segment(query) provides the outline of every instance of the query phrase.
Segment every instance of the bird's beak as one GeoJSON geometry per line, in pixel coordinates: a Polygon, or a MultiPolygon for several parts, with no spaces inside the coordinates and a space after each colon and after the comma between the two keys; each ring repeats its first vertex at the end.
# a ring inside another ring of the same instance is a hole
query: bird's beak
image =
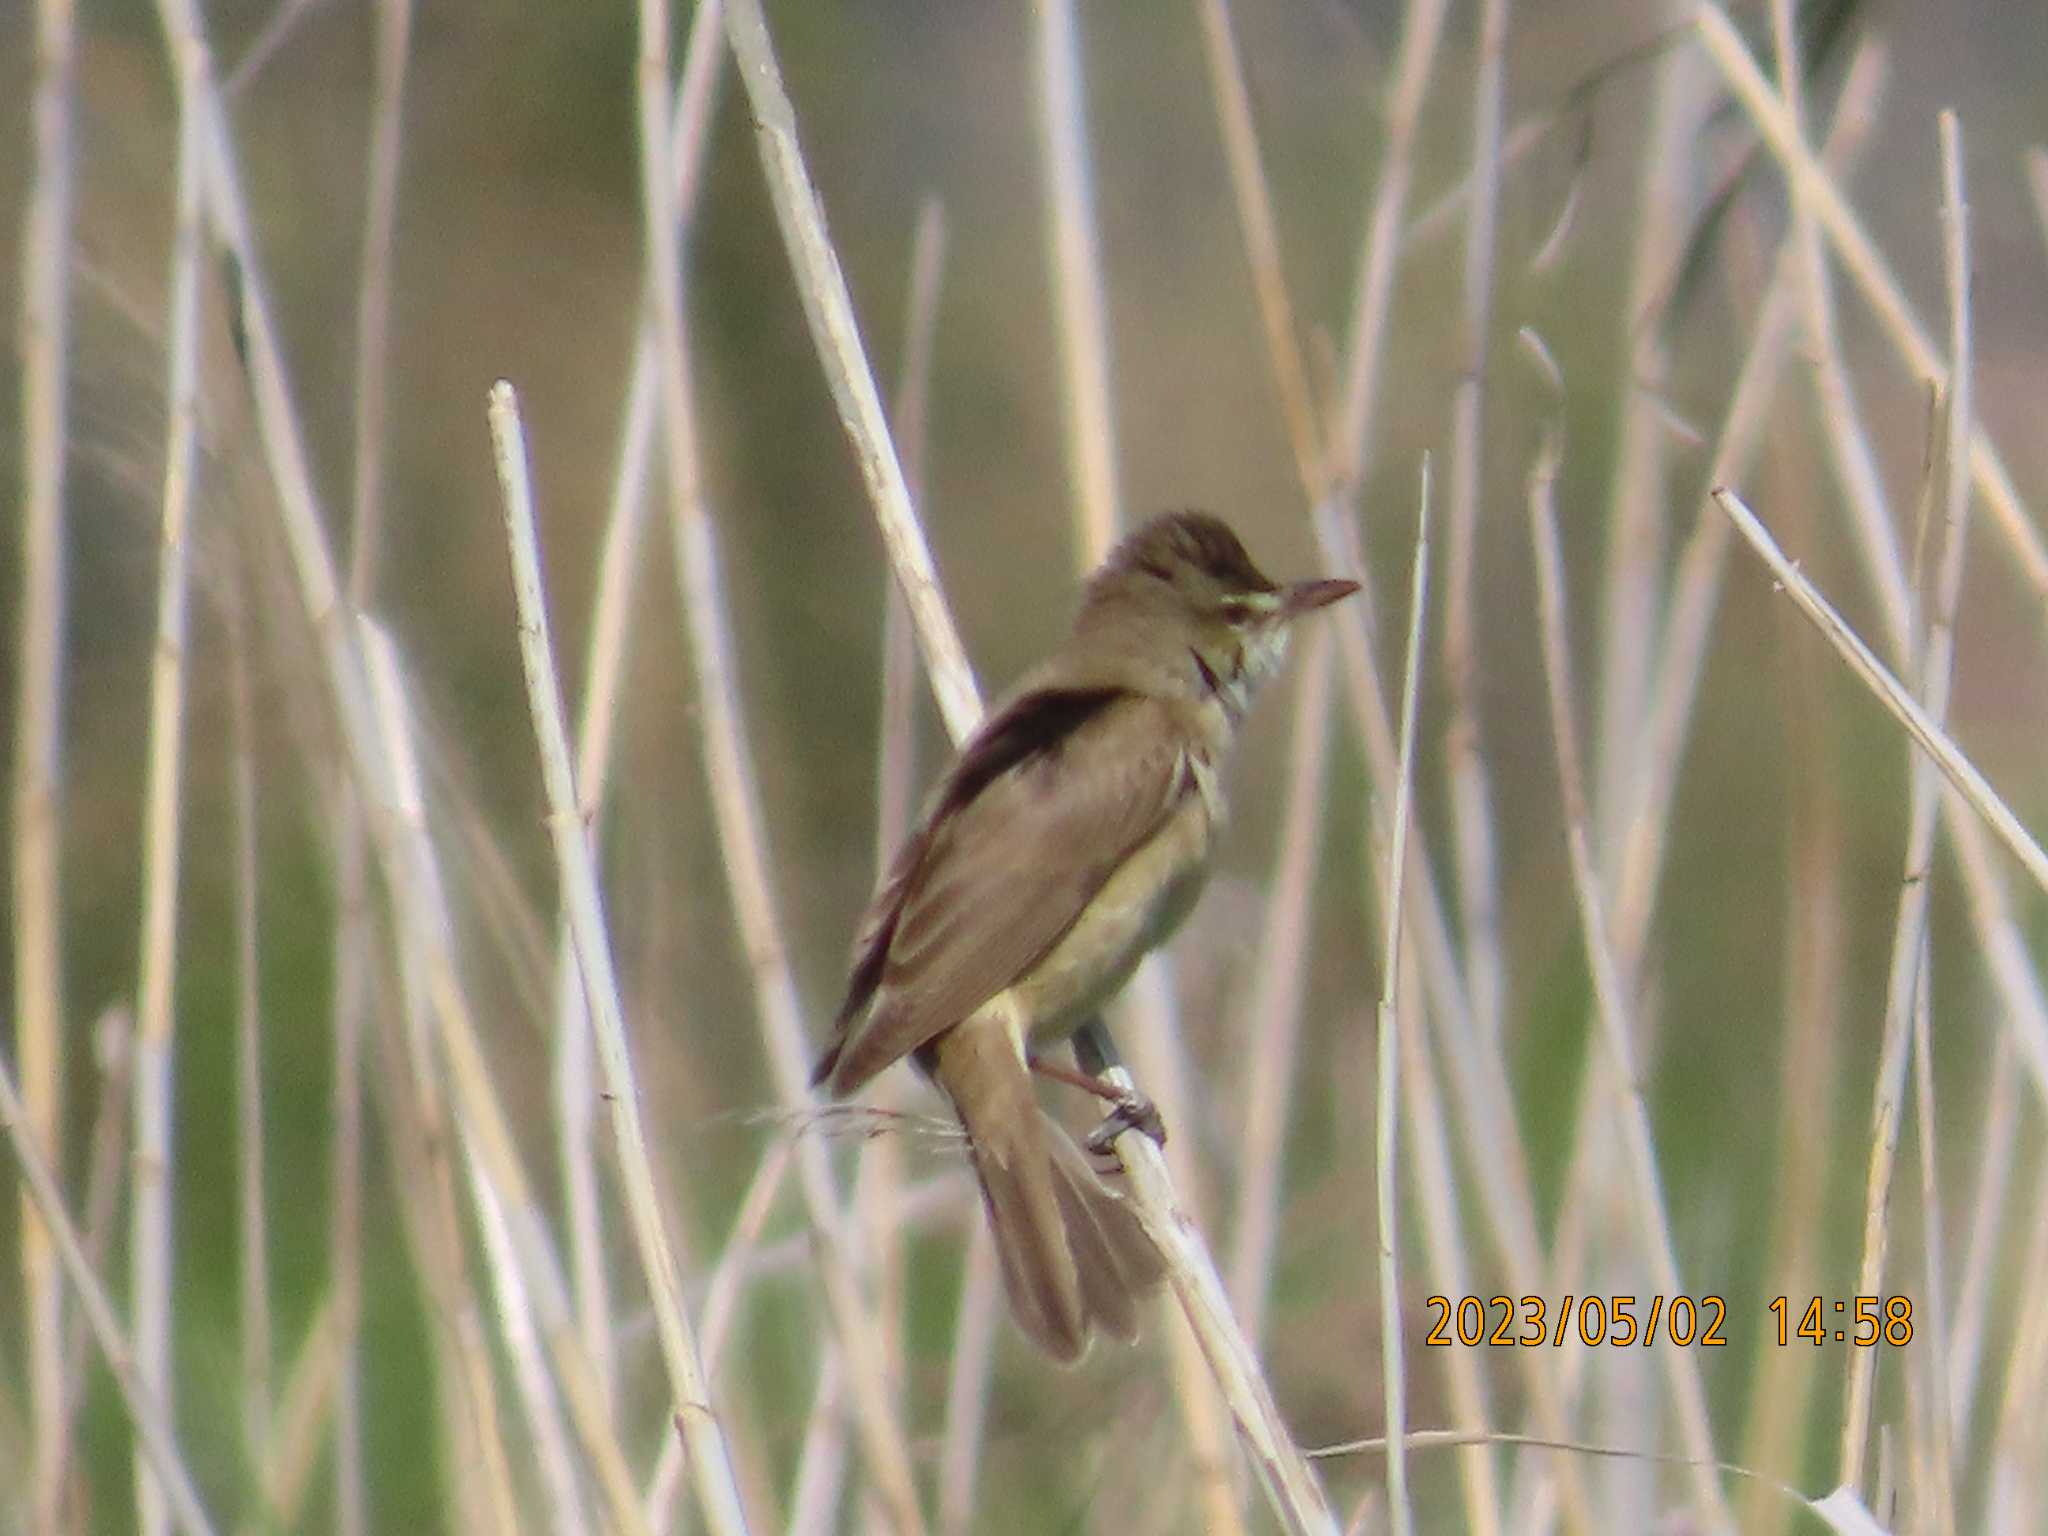
{"type": "Polygon", "coordinates": [[[1359,583],[1344,579],[1319,579],[1292,584],[1282,590],[1277,615],[1283,620],[1292,620],[1310,611],[1332,604],[1359,591],[1359,583]]]}

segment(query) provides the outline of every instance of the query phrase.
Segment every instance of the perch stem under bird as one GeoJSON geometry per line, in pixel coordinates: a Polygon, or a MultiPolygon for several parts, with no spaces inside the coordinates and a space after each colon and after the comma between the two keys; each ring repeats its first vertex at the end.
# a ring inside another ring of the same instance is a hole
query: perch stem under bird
{"type": "Polygon", "coordinates": [[[841,1098],[907,1055],[947,1094],[967,1136],[1013,1314],[1025,1333],[1058,1360],[1079,1359],[1094,1329],[1133,1339],[1141,1297],[1160,1280],[1162,1263],[1131,1209],[1037,1103],[1030,1071],[1081,1084],[1118,1104],[1110,1124],[1162,1131],[1146,1103],[1035,1055],[1069,1038],[1123,986],[1142,957],[1171,934],[1197,900],[1226,811],[1221,768],[1257,686],[1278,669],[1295,621],[1358,590],[1345,579],[1276,584],[1259,571],[1227,524],[1202,512],[1158,516],[1123,540],[1088,581],[1071,634],[1049,658],[1023,677],[960,750],[880,884],[856,936],[848,993],[813,1079],[841,1098]]]}

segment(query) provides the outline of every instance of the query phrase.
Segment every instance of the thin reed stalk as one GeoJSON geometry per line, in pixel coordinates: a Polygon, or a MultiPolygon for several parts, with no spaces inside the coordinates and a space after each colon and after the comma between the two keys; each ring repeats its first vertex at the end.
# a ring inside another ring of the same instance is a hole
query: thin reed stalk
{"type": "Polygon", "coordinates": [[[1066,428],[1064,434],[1076,521],[1074,546],[1091,568],[1109,548],[1123,522],[1117,480],[1117,453],[1108,343],[1107,314],[1095,211],[1075,0],[1034,0],[1039,138],[1047,215],[1045,227],[1063,382],[1060,393],[1066,428]]]}
{"type": "MultiPolygon", "coordinates": [[[[1825,168],[1819,165],[1724,14],[1707,0],[1694,12],[1698,35],[1732,91],[1754,122],[1800,198],[1810,199],[1811,212],[1914,380],[1933,380],[1945,391],[1948,381],[1943,361],[1886,264],[1825,168]]],[[[1966,453],[1972,479],[2028,587],[2037,597],[2048,596],[2048,548],[2020,500],[1994,443],[1980,422],[1974,426],[1966,453]]]]}
{"type": "MultiPolygon", "coordinates": [[[[16,704],[12,718],[11,837],[14,1026],[29,1144],[53,1159],[61,1147],[64,1019],[60,861],[65,604],[64,486],[68,452],[66,399],[69,347],[69,246],[74,176],[72,123],[77,19],[73,0],[37,0],[35,17],[32,101],[33,165],[23,235],[20,308],[22,494],[16,704]]],[[[62,1291],[50,1235],[30,1194],[21,1194],[19,1239],[31,1441],[30,1520],[35,1536],[56,1536],[69,1457],[62,1291]]]]}
{"type": "MultiPolygon", "coordinates": [[[[1877,1067],[1857,1295],[1879,1295],[1889,1237],[1891,1182],[1901,1126],[1921,969],[1927,960],[1931,861],[1940,808],[1935,764],[1917,753],[1912,758],[1905,863],[1887,980],[1884,1034],[1877,1067]]],[[[1934,604],[1916,662],[1921,707],[1932,724],[1943,727],[1953,686],[1954,626],[1960,598],[1971,502],[1966,449],[1971,432],[1967,298],[1951,297],[1952,366],[1948,386],[1948,474],[1942,502],[1943,543],[1935,581],[1934,604]]],[[[1838,1469],[1841,1484],[1860,1487],[1875,1384],[1875,1351],[1854,1351],[1850,1360],[1838,1469]]],[[[1954,289],[1966,296],[1969,283],[1957,124],[1951,113],[1941,117],[1943,143],[1945,259],[1954,289]]],[[[1946,1369],[1934,1373],[1939,1434],[1929,1472],[1948,1493],[1946,1369]]],[[[1941,1248],[1931,1231],[1922,1241],[1931,1256],[1941,1248]]],[[[1923,1142],[1937,1134],[1930,1123],[1919,1129],[1923,1142]]],[[[1922,1303],[1934,1308],[1939,1292],[1931,1290],[1922,1303]]],[[[1922,1282],[1938,1286],[1939,1275],[1927,1274],[1922,1282]]]]}
{"type": "MultiPolygon", "coordinates": [[[[1510,1287],[1521,1294],[1541,1289],[1543,1271],[1527,1167],[1499,1041],[1479,1038],[1469,1026],[1470,1003],[1429,862],[1418,855],[1407,913],[1421,959],[1419,974],[1430,1003],[1429,1018],[1441,1034],[1462,1113],[1458,1120],[1473,1165],[1491,1171],[1479,1184],[1483,1216],[1506,1262],[1510,1287]]],[[[1286,286],[1270,227],[1270,204],[1249,113],[1231,105],[1248,97],[1232,36],[1210,29],[1212,90],[1227,145],[1236,137],[1251,140],[1251,153],[1229,155],[1238,218],[1252,266],[1285,298],[1286,286]]],[[[1355,726],[1374,784],[1387,785],[1395,780],[1395,751],[1384,694],[1370,647],[1365,594],[1334,612],[1355,726]]],[[[1313,469],[1299,463],[1317,545],[1331,573],[1358,576],[1362,570],[1354,539],[1325,492],[1327,471],[1321,460],[1313,469]]],[[[1542,1431],[1562,1439],[1566,1425],[1550,1362],[1536,1351],[1515,1351],[1542,1431]]],[[[1277,377],[1308,377],[1291,324],[1265,326],[1270,365],[1277,377]]],[[[1567,1459],[1556,1464],[1568,1525],[1579,1532],[1592,1529],[1577,1465],[1567,1459]]],[[[1374,834],[1383,847],[1389,840],[1381,797],[1374,798],[1374,834]]],[[[1424,1071],[1412,1077],[1418,1093],[1433,1089],[1434,1079],[1424,1071]]],[[[1424,1123],[1442,1123],[1441,1112],[1415,1110],[1424,1123]]],[[[1282,302],[1278,312],[1291,315],[1294,306],[1282,302]]]]}
{"type": "MultiPolygon", "coordinates": [[[[175,981],[191,522],[197,461],[201,140],[196,112],[182,111],[180,123],[168,355],[167,415],[156,620],[149,707],[135,1072],[135,1152],[130,1255],[137,1371],[167,1415],[172,1412],[172,1139],[175,1023],[172,1000],[175,981]]],[[[135,1467],[137,1527],[142,1536],[160,1536],[170,1528],[170,1509],[148,1453],[138,1446],[135,1467]]],[[[201,63],[188,49],[176,62],[185,83],[201,63]]]]}
{"type": "Polygon", "coordinates": [[[1280,846],[1267,892],[1256,970],[1239,1020],[1238,1059],[1248,1063],[1237,1142],[1241,1162],[1228,1273],[1232,1303],[1250,1338],[1264,1340],[1278,1235],[1285,1146],[1298,1059],[1311,923],[1310,904],[1321,844],[1320,824],[1327,757],[1331,661],[1328,637],[1319,630],[1302,638],[1295,697],[1290,776],[1281,818],[1280,846]]]}
{"type": "Polygon", "coordinates": [[[1444,671],[1452,716],[1445,745],[1468,995],[1477,1029],[1489,1040],[1501,1036],[1506,969],[1500,938],[1494,800],[1478,711],[1478,661],[1473,594],[1483,476],[1484,409],[1491,351],[1505,42],[1508,28],[1508,0],[1484,0],[1479,15],[1472,136],[1474,194],[1466,222],[1463,261],[1463,372],[1453,396],[1444,578],[1444,671]]]}
{"type": "MultiPolygon", "coordinates": [[[[610,776],[641,544],[651,502],[646,489],[658,404],[657,333],[650,317],[637,330],[619,459],[603,535],[578,714],[576,776],[584,814],[594,829],[601,825],[610,776]]],[[[594,1135],[598,1101],[588,1015],[565,919],[558,919],[555,949],[555,1052],[553,1082],[577,1321],[608,1400],[614,1395],[614,1333],[594,1135]]],[[[671,105],[668,153],[679,247],[694,218],[724,54],[719,0],[702,0],[692,18],[682,68],[671,105]]]]}
{"type": "MultiPolygon", "coordinates": [[[[339,904],[351,931],[337,934],[338,963],[334,1015],[334,1143],[331,1253],[340,1330],[334,1428],[336,1529],[340,1536],[362,1536],[369,1523],[368,1479],[365,1471],[359,1376],[362,1174],[362,979],[369,941],[362,884],[365,873],[359,814],[351,803],[341,823],[349,844],[337,863],[345,878],[339,904]]],[[[351,606],[362,611],[373,592],[381,529],[392,255],[396,217],[405,75],[409,50],[411,0],[384,0],[378,5],[364,232],[358,277],[354,372],[353,476],[347,589],[351,606]]]]}
{"type": "MultiPolygon", "coordinates": [[[[261,1469],[267,1461],[272,1415],[272,1316],[265,1170],[262,1065],[263,1014],[260,972],[260,854],[254,706],[251,698],[249,636],[243,592],[236,590],[226,606],[235,865],[236,1135],[238,1150],[239,1318],[243,1444],[248,1467],[261,1469]]],[[[256,1522],[244,1520],[244,1529],[254,1529],[256,1522]]]]}
{"type": "MultiPolygon", "coordinates": [[[[662,1217],[639,1111],[639,1098],[593,858],[576,788],[541,584],[537,531],[523,435],[514,390],[502,381],[492,391],[490,416],[513,564],[521,655],[540,754],[559,878],[605,1078],[622,1184],[642,1268],[652,1303],[673,1403],[705,1520],[718,1536],[735,1536],[747,1527],[730,1461],[683,1305],[681,1280],[662,1217]]],[[[668,120],[665,50],[654,107],[656,140],[665,144],[668,120]]],[[[667,185],[665,164],[654,173],[667,185]]]]}
{"type": "Polygon", "coordinates": [[[1404,9],[1401,41],[1383,121],[1384,134],[1378,180],[1359,256],[1341,397],[1327,443],[1326,483],[1348,498],[1356,496],[1369,467],[1377,421],[1377,394],[1420,115],[1429,89],[1446,8],[1442,0],[1410,0],[1404,9]]]}
{"type": "MultiPolygon", "coordinates": [[[[1615,954],[1591,844],[1592,831],[1572,709],[1573,692],[1564,623],[1564,590],[1552,499],[1557,464],[1554,441],[1546,441],[1529,476],[1529,505],[1538,587],[1543,659],[1565,818],[1566,839],[1608,1070],[1608,1086],[1624,1153],[1634,1225],[1654,1289],[1667,1298],[1683,1294],[1648,1118],[1634,1061],[1632,1006],[1615,954]]],[[[1713,1468],[1712,1430],[1696,1353],[1674,1346],[1662,1352],[1668,1388],[1694,1476],[1694,1497],[1703,1514],[1724,1527],[1730,1519],[1713,1468]]]]}
{"type": "MultiPolygon", "coordinates": [[[[1076,568],[1084,574],[1099,564],[1122,526],[1107,316],[1088,153],[1088,129],[1073,0],[1036,0],[1038,123],[1048,209],[1047,232],[1056,298],[1055,330],[1063,366],[1063,437],[1074,490],[1076,568]]],[[[1227,1477],[1227,1439],[1221,1406],[1189,1332],[1168,1325],[1168,1362],[1189,1444],[1189,1461],[1205,1528],[1216,1536],[1232,1536],[1243,1528],[1237,1492],[1227,1477]]],[[[1132,1058],[1150,1093],[1168,1104],[1192,1104],[1194,1083],[1178,1029],[1170,963],[1157,954],[1144,960],[1119,1009],[1131,1022],[1132,1058]]],[[[1165,1148],[1165,1166],[1193,1212],[1202,1211],[1201,1176],[1189,1139],[1179,1138],[1165,1148]]],[[[1115,1062],[1102,1019],[1084,1025],[1088,1046],[1115,1062]]],[[[1108,1074],[1112,1081],[1125,1069],[1115,1064],[1108,1074]]]]}
{"type": "Polygon", "coordinates": [[[1382,1386],[1388,1437],[1387,1494],[1394,1536],[1409,1536],[1415,1522],[1407,1487],[1404,1435],[1406,1421],[1405,1326],[1399,1281],[1397,1170],[1399,1083],[1398,1058],[1400,1028],[1397,1011],[1402,906],[1413,783],[1415,729],[1424,636],[1429,567],[1431,502],[1430,463],[1425,455],[1421,471],[1420,507],[1411,583],[1409,627],[1401,704],[1399,775],[1396,785],[1392,841],[1387,860],[1390,899],[1386,905],[1377,1036],[1375,1134],[1378,1278],[1380,1283],[1382,1386]]]}
{"type": "Polygon", "coordinates": [[[66,1211],[58,1183],[33,1139],[23,1098],[6,1066],[0,1062],[0,1126],[10,1142],[26,1194],[50,1236],[56,1257],[85,1315],[106,1366],[122,1398],[129,1419],[161,1485],[172,1522],[188,1536],[212,1536],[214,1527],[202,1506],[166,1411],[140,1375],[132,1342],[121,1326],[103,1285],[87,1261],[78,1231],[66,1211]]]}

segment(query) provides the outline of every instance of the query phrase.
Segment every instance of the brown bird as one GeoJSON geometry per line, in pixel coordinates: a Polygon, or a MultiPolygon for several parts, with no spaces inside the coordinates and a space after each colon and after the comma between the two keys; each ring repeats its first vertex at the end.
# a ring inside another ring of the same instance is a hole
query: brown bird
{"type": "Polygon", "coordinates": [[[1225,810],[1219,770],[1256,685],[1278,668],[1293,621],[1356,590],[1353,581],[1315,580],[1280,586],[1264,577],[1226,524],[1201,512],[1158,516],[1121,542],[1089,580],[1069,639],[997,704],[952,762],[871,902],[854,944],[849,990],[812,1081],[842,1098],[906,1054],[941,1087],[957,1111],[971,1150],[1012,1310],[1023,1331],[1059,1360],[1078,1359],[1095,1327],[1126,1340],[1135,1337],[1140,1297],[1160,1279],[1160,1260],[1129,1206],[1097,1177],[1079,1148],[1040,1108],[1029,1076],[1035,1052],[1070,1037],[1126,983],[1139,960],[1176,928],[1197,899],[1225,810]]]}

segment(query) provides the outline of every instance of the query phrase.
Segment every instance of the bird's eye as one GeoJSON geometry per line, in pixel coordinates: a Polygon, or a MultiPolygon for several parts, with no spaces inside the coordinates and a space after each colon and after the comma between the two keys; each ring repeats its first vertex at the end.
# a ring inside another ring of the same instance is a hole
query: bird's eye
{"type": "Polygon", "coordinates": [[[1252,609],[1249,604],[1238,601],[1225,601],[1221,606],[1222,615],[1228,624],[1243,625],[1249,622],[1252,616],[1252,609]]]}

